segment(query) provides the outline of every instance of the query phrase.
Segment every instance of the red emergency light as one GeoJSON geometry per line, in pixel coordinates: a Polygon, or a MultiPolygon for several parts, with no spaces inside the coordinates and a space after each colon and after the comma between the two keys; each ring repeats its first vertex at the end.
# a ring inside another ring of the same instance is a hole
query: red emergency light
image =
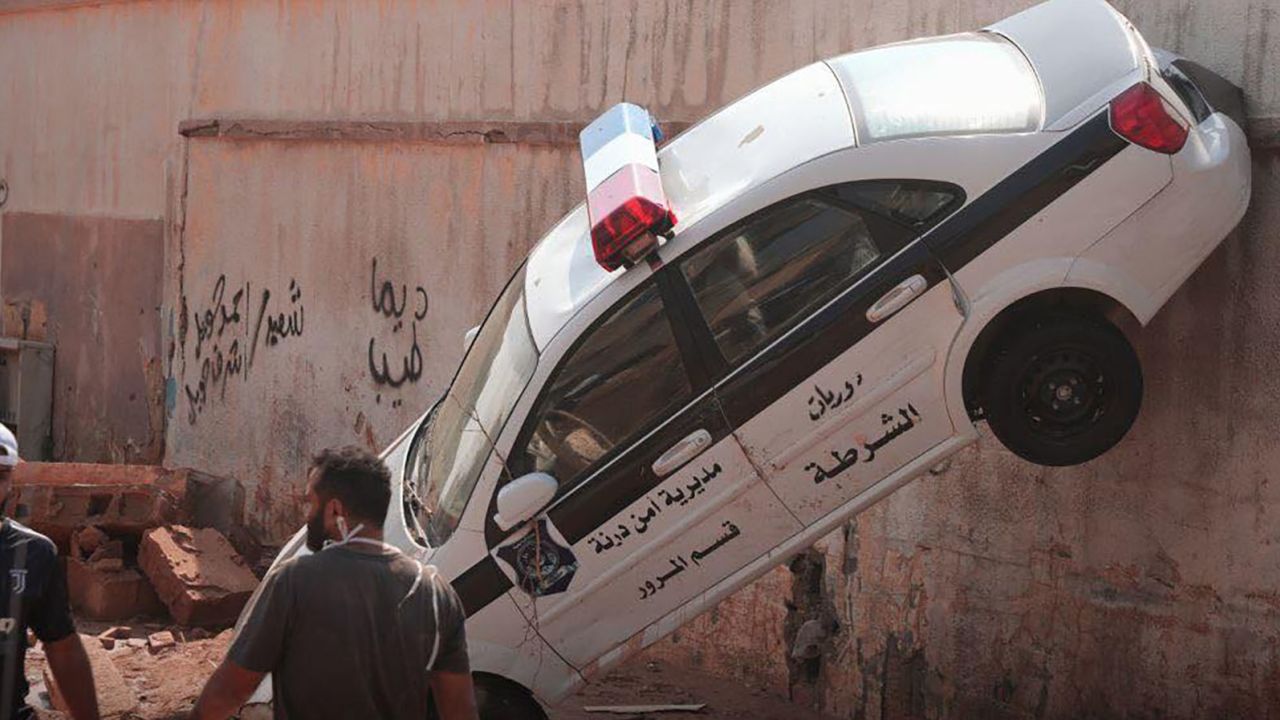
{"type": "Polygon", "coordinates": [[[668,205],[658,169],[653,121],[647,111],[635,105],[622,103],[603,114],[582,131],[580,138],[588,189],[587,206],[594,255],[599,265],[610,271],[636,263],[657,246],[657,235],[669,235],[675,223],[675,218],[668,205]]]}

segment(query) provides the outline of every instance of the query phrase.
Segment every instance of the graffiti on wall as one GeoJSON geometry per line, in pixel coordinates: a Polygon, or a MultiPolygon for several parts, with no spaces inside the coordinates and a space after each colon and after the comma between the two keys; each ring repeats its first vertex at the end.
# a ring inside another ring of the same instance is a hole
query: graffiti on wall
{"type": "MultiPolygon", "coordinates": [[[[407,384],[415,384],[423,377],[424,367],[423,351],[419,340],[418,323],[426,319],[429,306],[429,295],[421,284],[410,288],[406,282],[398,285],[388,277],[379,280],[378,261],[375,256],[371,262],[370,285],[370,298],[373,312],[390,324],[391,340],[380,346],[377,337],[370,336],[367,347],[367,360],[370,377],[380,389],[397,389],[407,384]],[[400,350],[389,352],[388,347],[396,347],[400,350]]],[[[402,399],[392,399],[392,407],[400,407],[402,399]]],[[[381,392],[376,399],[381,402],[381,392]]]]}
{"type": "Polygon", "coordinates": [[[291,278],[286,295],[274,297],[270,288],[264,287],[255,295],[252,283],[246,282],[230,290],[226,275],[222,273],[215,283],[206,305],[198,303],[190,309],[190,323],[196,330],[194,356],[199,369],[198,379],[183,386],[188,405],[188,421],[194,425],[213,397],[224,401],[228,384],[235,378],[246,379],[261,349],[274,348],[290,338],[300,337],[304,330],[305,310],[301,285],[291,278]]]}

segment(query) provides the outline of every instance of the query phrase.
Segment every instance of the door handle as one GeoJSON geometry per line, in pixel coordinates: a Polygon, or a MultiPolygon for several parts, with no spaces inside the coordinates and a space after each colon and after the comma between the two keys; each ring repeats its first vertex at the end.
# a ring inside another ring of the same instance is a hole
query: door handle
{"type": "Polygon", "coordinates": [[[709,432],[704,429],[700,429],[687,436],[663,453],[652,465],[652,470],[657,477],[664,477],[701,453],[711,445],[712,438],[709,432]]]}
{"type": "Polygon", "coordinates": [[[866,317],[870,322],[877,323],[892,315],[900,310],[925,291],[928,287],[928,283],[922,275],[916,274],[904,280],[882,296],[867,310],[866,317]]]}

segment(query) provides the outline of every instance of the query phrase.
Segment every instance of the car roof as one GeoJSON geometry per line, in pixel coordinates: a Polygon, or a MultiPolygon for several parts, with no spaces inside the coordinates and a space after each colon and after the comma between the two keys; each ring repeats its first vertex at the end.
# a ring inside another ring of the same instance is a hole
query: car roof
{"type": "MultiPolygon", "coordinates": [[[[1111,85],[1128,78],[1139,64],[1146,45],[1125,18],[1102,0],[1049,0],[978,32],[915,40],[863,50],[806,66],[760,88],[717,111],[667,143],[658,153],[662,183],[676,220],[677,237],[742,194],[819,157],[875,141],[868,131],[860,138],[855,103],[860,63],[878,52],[888,56],[907,48],[971,39],[1006,45],[1025,71],[1035,97],[1035,117],[999,130],[1009,134],[1064,129],[1104,102],[1111,85]],[[1090,38],[1090,53],[1077,53],[1079,36],[1090,38]]],[[[525,282],[526,304],[530,328],[539,353],[579,310],[626,269],[605,272],[594,260],[585,205],[580,204],[568,213],[531,251],[525,282]]],[[[962,132],[991,132],[955,130],[956,141],[963,142],[962,132]]],[[[913,177],[908,168],[899,176],[913,177]]]]}
{"type": "MultiPolygon", "coordinates": [[[[819,61],[785,76],[726,106],[673,139],[658,151],[663,186],[670,206],[677,219],[677,235],[745,191],[810,160],[854,145],[853,126],[838,79],[826,64],[819,61]]],[[[626,269],[608,272],[595,263],[584,204],[572,209],[530,253],[525,290],[531,332],[540,351],[581,307],[626,269]]]]}

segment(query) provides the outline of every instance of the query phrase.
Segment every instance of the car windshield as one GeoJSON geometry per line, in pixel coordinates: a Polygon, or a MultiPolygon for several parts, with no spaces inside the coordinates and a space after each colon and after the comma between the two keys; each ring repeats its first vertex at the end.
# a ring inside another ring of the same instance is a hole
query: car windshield
{"type": "Polygon", "coordinates": [[[524,295],[524,269],[523,265],[506,287],[477,334],[448,392],[420,427],[409,459],[406,494],[417,496],[416,514],[427,543],[438,548],[455,530],[489,456],[493,444],[536,366],[538,357],[527,320],[524,295]]]}

